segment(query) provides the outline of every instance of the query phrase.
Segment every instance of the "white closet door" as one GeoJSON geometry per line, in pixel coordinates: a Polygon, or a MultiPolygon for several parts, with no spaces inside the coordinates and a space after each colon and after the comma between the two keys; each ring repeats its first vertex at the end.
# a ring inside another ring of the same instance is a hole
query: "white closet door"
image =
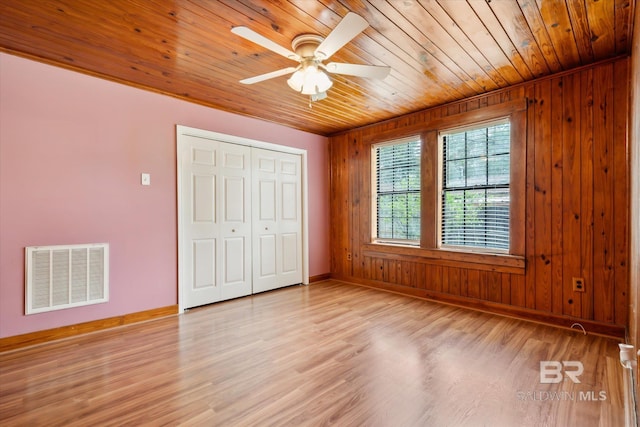
{"type": "Polygon", "coordinates": [[[250,223],[251,219],[250,200],[250,148],[223,143],[217,141],[185,135],[180,148],[181,200],[182,242],[183,264],[181,281],[185,308],[193,307],[250,294],[251,288],[250,261],[250,223]]]}
{"type": "Polygon", "coordinates": [[[251,294],[251,165],[251,148],[246,146],[225,143],[221,143],[219,151],[221,156],[220,175],[221,186],[219,204],[221,249],[222,253],[221,268],[221,299],[225,300],[251,294]]]}
{"type": "Polygon", "coordinates": [[[299,155],[254,148],[252,152],[253,168],[252,188],[253,198],[253,293],[260,292],[300,283],[302,282],[302,262],[301,179],[301,159],[299,155]]]}

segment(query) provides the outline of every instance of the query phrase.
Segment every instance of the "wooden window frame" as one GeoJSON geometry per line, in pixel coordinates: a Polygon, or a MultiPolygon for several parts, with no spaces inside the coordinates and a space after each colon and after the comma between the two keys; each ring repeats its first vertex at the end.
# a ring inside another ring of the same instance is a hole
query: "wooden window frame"
{"type": "Polygon", "coordinates": [[[373,144],[388,140],[402,138],[419,132],[422,141],[421,178],[421,232],[420,247],[374,242],[364,245],[365,255],[415,257],[446,265],[464,263],[473,268],[524,274],[525,264],[525,213],[526,191],[526,146],[527,142],[526,123],[526,99],[520,99],[440,118],[425,124],[374,136],[369,143],[373,144]],[[510,148],[510,241],[508,253],[494,253],[489,250],[442,248],[438,247],[438,234],[440,217],[439,208],[439,174],[441,159],[439,151],[439,131],[496,120],[501,118],[508,118],[511,125],[510,148]]]}
{"type": "MultiPolygon", "coordinates": [[[[376,187],[378,176],[376,162],[376,153],[378,148],[385,146],[391,146],[415,141],[419,142],[421,152],[420,165],[420,173],[422,173],[422,164],[423,160],[422,153],[423,146],[420,134],[408,136],[387,141],[371,144],[371,201],[372,205],[371,210],[372,220],[370,221],[372,230],[372,240],[377,243],[386,244],[397,244],[417,247],[421,244],[419,240],[394,238],[382,238],[378,236],[379,232],[377,228],[378,223],[377,212],[377,197],[378,195],[376,187]]],[[[420,197],[422,193],[422,179],[420,185],[420,197]]],[[[422,226],[422,220],[419,225],[422,226]]]]}
{"type": "MultiPolygon", "coordinates": [[[[443,221],[444,209],[445,179],[444,175],[445,169],[444,136],[460,132],[465,132],[471,129],[486,129],[497,124],[511,123],[509,117],[501,117],[496,119],[480,122],[475,122],[468,126],[458,126],[451,128],[438,130],[438,171],[437,188],[438,192],[437,201],[438,205],[437,216],[437,247],[441,249],[447,249],[483,253],[498,253],[509,254],[509,248],[498,248],[464,245],[453,245],[444,243],[443,238],[443,230],[444,226],[443,221]]],[[[511,181],[511,176],[509,183],[503,187],[508,189],[510,199],[512,194],[511,181]]],[[[509,240],[511,240],[511,223],[509,223],[509,240]]],[[[511,160],[511,151],[508,152],[509,157],[511,160]]],[[[511,130],[509,130],[509,135],[511,140],[511,130]]],[[[487,169],[487,178],[489,172],[487,169]]],[[[487,157],[491,156],[487,153],[487,157]]],[[[510,146],[512,145],[510,140],[510,146]]],[[[509,218],[511,217],[509,212],[509,218]]]]}

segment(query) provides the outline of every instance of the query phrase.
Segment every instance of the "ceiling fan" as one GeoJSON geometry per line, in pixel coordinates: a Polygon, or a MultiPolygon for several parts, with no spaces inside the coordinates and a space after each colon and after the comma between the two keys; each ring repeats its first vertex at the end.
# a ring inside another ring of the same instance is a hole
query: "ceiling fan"
{"type": "Polygon", "coordinates": [[[326,38],[315,34],[303,34],[294,38],[292,42],[292,50],[283,47],[267,38],[244,26],[233,27],[231,32],[274,52],[299,63],[298,67],[289,67],[239,81],[244,84],[251,84],[286,75],[293,74],[286,82],[294,90],[310,97],[311,101],[318,101],[327,97],[326,92],[333,84],[327,73],[332,73],[369,78],[384,79],[389,73],[391,68],[387,66],[379,66],[332,62],[325,65],[323,61],[330,57],[369,26],[365,19],[350,11],[330,33],[326,38]]]}

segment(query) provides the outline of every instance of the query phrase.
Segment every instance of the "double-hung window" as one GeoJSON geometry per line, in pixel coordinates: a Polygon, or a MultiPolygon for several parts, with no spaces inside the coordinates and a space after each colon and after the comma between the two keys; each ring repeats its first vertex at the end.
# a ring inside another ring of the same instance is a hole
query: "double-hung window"
{"type": "Polygon", "coordinates": [[[510,223],[510,122],[506,119],[477,126],[440,132],[441,157],[442,161],[440,184],[440,246],[445,247],[501,251],[509,251],[510,223]]]}
{"type": "Polygon", "coordinates": [[[398,242],[409,244],[419,244],[420,240],[421,206],[421,141],[419,137],[413,137],[374,145],[372,153],[374,161],[374,196],[373,201],[376,218],[374,226],[374,237],[376,241],[398,242]]]}
{"type": "Polygon", "coordinates": [[[482,109],[431,117],[427,122],[413,124],[410,131],[416,136],[397,135],[395,129],[364,136],[363,142],[371,146],[371,242],[364,247],[370,253],[393,254],[395,260],[410,256],[424,259],[433,264],[448,265],[459,262],[480,265],[491,265],[491,269],[520,274],[524,271],[525,237],[526,158],[527,134],[526,129],[527,101],[520,99],[483,107],[482,109]]]}

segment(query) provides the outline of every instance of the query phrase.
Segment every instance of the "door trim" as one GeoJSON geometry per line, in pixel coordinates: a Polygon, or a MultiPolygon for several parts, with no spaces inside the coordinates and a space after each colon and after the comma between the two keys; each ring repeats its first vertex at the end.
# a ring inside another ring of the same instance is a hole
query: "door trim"
{"type": "Polygon", "coordinates": [[[301,159],[302,225],[302,277],[304,286],[309,284],[309,261],[308,238],[308,191],[307,150],[262,141],[194,128],[182,125],[176,125],[177,179],[177,220],[178,276],[177,284],[178,288],[178,314],[184,313],[183,280],[183,249],[182,238],[183,234],[182,225],[182,202],[183,196],[181,191],[182,185],[181,171],[182,157],[181,145],[184,144],[184,136],[191,136],[223,142],[281,152],[300,155],[301,159]]]}

